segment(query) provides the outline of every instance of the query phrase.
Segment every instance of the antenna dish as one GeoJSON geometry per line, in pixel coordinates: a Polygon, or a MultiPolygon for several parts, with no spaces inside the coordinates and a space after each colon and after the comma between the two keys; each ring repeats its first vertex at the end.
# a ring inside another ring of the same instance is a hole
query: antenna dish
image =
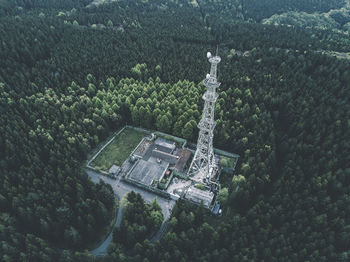
{"type": "Polygon", "coordinates": [[[210,74],[207,74],[206,77],[206,79],[209,79],[210,78],[210,74]]]}
{"type": "Polygon", "coordinates": [[[208,60],[212,55],[211,52],[207,52],[207,56],[208,60]]]}

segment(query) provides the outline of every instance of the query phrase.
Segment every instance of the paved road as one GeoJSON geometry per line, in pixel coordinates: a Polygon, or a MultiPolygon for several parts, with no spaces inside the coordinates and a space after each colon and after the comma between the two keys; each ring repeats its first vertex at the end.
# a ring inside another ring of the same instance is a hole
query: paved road
{"type": "Polygon", "coordinates": [[[165,233],[167,229],[169,221],[169,219],[165,220],[164,220],[160,227],[160,228],[156,234],[152,237],[150,241],[153,242],[155,242],[161,239],[165,233]]]}
{"type": "MultiPolygon", "coordinates": [[[[108,235],[104,242],[98,247],[90,252],[96,256],[102,256],[106,254],[107,253],[107,249],[110,243],[113,239],[113,229],[108,235]]],[[[120,226],[122,219],[124,206],[123,204],[119,204],[121,205],[119,206],[116,220],[115,227],[120,227],[120,226]]]]}
{"type": "Polygon", "coordinates": [[[115,226],[119,228],[121,224],[123,213],[124,206],[122,203],[119,207],[117,217],[115,226]]]}
{"type": "MultiPolygon", "coordinates": [[[[98,183],[101,179],[105,182],[111,185],[117,198],[121,200],[125,195],[131,191],[133,191],[140,194],[147,203],[151,203],[154,198],[156,198],[162,210],[164,220],[159,230],[154,237],[152,237],[151,241],[156,241],[160,239],[163,235],[165,233],[172,210],[175,205],[176,201],[163,198],[153,193],[134,186],[124,182],[121,179],[121,177],[117,177],[117,179],[112,179],[108,177],[99,174],[91,170],[87,169],[87,173],[90,178],[94,183],[98,183]]],[[[107,253],[107,249],[109,244],[112,240],[113,236],[111,232],[106,239],[100,246],[95,249],[91,251],[93,255],[101,256],[107,253]]],[[[122,203],[119,209],[115,225],[119,227],[122,219],[122,214],[123,208],[122,203]]]]}
{"type": "Polygon", "coordinates": [[[94,183],[98,183],[100,179],[107,183],[111,185],[113,189],[115,194],[119,198],[117,199],[122,199],[125,195],[131,191],[133,191],[140,194],[147,203],[151,203],[154,198],[157,198],[158,202],[161,207],[164,218],[166,221],[170,216],[172,210],[176,202],[173,200],[166,199],[156,194],[142,189],[122,181],[120,177],[117,177],[117,179],[112,179],[102,175],[100,175],[95,172],[91,170],[86,170],[90,178],[94,183]]]}
{"type": "Polygon", "coordinates": [[[111,231],[108,236],[105,240],[100,246],[95,249],[91,251],[92,254],[96,256],[102,256],[106,254],[107,254],[107,249],[109,245],[113,238],[113,231],[111,231]]]}

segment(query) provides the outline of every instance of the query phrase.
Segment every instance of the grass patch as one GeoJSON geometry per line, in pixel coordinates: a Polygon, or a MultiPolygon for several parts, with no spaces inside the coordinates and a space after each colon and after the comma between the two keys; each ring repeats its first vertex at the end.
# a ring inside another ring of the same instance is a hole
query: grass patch
{"type": "Polygon", "coordinates": [[[130,128],[126,128],[123,132],[118,135],[91,163],[90,165],[95,168],[101,170],[108,171],[113,164],[119,166],[123,163],[145,135],[145,133],[130,128]]]}
{"type": "Polygon", "coordinates": [[[194,187],[201,190],[205,190],[206,188],[202,183],[198,183],[194,185],[194,187]]]}

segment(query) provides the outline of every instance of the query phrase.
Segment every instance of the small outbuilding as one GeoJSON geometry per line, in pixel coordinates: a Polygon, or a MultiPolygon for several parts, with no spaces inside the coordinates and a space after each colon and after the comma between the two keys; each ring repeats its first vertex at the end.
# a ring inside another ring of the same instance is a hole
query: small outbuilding
{"type": "Polygon", "coordinates": [[[203,203],[203,205],[204,207],[209,208],[214,198],[214,193],[206,190],[203,190],[196,188],[193,186],[191,186],[187,191],[185,195],[185,198],[197,204],[199,204],[203,203]]]}
{"type": "Polygon", "coordinates": [[[120,172],[121,171],[121,167],[115,165],[111,165],[113,166],[109,169],[109,174],[114,175],[112,176],[117,176],[120,172]]]}

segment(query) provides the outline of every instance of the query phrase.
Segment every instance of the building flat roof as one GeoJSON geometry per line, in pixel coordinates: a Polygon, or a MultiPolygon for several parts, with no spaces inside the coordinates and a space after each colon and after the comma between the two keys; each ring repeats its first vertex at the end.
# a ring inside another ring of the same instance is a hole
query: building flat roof
{"type": "Polygon", "coordinates": [[[179,156],[179,159],[177,163],[176,164],[175,169],[179,171],[179,172],[183,171],[184,168],[187,162],[191,156],[191,152],[189,150],[185,149],[179,149],[176,153],[177,156],[179,156]]]}
{"type": "Polygon", "coordinates": [[[161,151],[157,149],[154,149],[152,152],[152,157],[157,158],[159,158],[168,163],[171,164],[175,165],[178,161],[179,157],[175,155],[172,155],[168,153],[161,151]]]}
{"type": "Polygon", "coordinates": [[[185,198],[195,203],[199,204],[202,202],[203,202],[203,206],[209,208],[212,201],[214,197],[214,195],[213,193],[209,191],[203,190],[198,189],[193,186],[191,186],[187,191],[185,195],[185,198]]]}
{"type": "Polygon", "coordinates": [[[169,164],[158,164],[157,162],[151,161],[146,161],[142,159],[136,163],[136,165],[131,172],[129,176],[129,179],[131,179],[135,181],[145,185],[150,186],[154,180],[159,180],[166,171],[168,168],[169,164]]]}
{"type": "Polygon", "coordinates": [[[152,154],[154,150],[163,151],[161,152],[170,153],[172,152],[172,149],[165,147],[161,145],[153,144],[151,144],[148,148],[146,152],[145,152],[143,156],[143,160],[148,161],[151,156],[152,158],[152,154]]]}
{"type": "Polygon", "coordinates": [[[154,143],[158,145],[160,145],[164,147],[168,148],[172,150],[176,149],[174,148],[176,147],[174,142],[158,137],[155,141],[154,143]]]}
{"type": "Polygon", "coordinates": [[[119,166],[113,165],[112,166],[109,170],[109,173],[111,173],[115,174],[120,172],[121,168],[119,166]]]}

